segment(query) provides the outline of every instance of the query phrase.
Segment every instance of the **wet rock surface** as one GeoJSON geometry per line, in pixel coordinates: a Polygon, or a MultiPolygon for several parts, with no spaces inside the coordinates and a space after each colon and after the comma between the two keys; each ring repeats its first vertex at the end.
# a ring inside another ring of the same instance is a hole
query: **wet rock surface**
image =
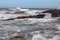
{"type": "Polygon", "coordinates": [[[11,20],[18,19],[29,18],[42,18],[46,16],[43,14],[33,14],[35,15],[24,14],[20,13],[22,14],[16,14],[18,13],[14,14],[0,14],[0,20],[11,20]],[[3,17],[3,15],[4,15],[4,16],[3,17]]]}
{"type": "Polygon", "coordinates": [[[47,10],[41,13],[51,13],[52,15],[52,17],[60,17],[60,9],[55,9],[51,10],[47,10]]]}

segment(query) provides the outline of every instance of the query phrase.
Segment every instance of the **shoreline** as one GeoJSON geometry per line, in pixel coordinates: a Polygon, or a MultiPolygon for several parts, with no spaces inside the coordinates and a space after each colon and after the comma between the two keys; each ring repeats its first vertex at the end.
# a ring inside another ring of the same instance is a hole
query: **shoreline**
{"type": "Polygon", "coordinates": [[[0,34],[1,36],[0,37],[1,40],[15,40],[15,39],[17,40],[17,39],[19,40],[22,39],[22,40],[25,40],[25,39],[27,40],[28,39],[30,40],[31,38],[35,33],[40,33],[40,35],[41,35],[47,39],[49,39],[49,38],[52,39],[53,37],[57,35],[60,35],[60,27],[59,26],[60,26],[60,16],[54,17],[51,16],[53,14],[53,11],[54,11],[55,14],[55,11],[58,11],[58,13],[60,12],[58,10],[52,10],[52,12],[49,10],[40,11],[40,10],[29,10],[29,9],[22,9],[18,7],[18,8],[14,9],[13,11],[11,10],[10,11],[8,10],[7,12],[6,10],[0,11],[0,34]],[[46,13],[43,13],[43,12],[46,12],[46,13]],[[38,31],[36,32],[36,31],[38,31]],[[46,36],[46,35],[48,35],[46,36]],[[24,39],[24,38],[26,38],[24,39]],[[47,12],[46,11],[47,11],[47,12]],[[51,12],[51,13],[50,12],[51,12]],[[29,37],[29,38],[28,38],[29,37]]]}

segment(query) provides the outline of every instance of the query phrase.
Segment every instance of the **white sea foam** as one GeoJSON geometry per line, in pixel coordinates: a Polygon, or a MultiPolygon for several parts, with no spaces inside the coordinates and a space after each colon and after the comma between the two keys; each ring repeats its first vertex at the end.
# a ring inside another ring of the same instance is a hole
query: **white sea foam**
{"type": "Polygon", "coordinates": [[[45,38],[39,34],[35,35],[32,37],[32,40],[46,40],[46,38],[45,38]]]}
{"type": "Polygon", "coordinates": [[[52,40],[60,40],[60,36],[56,35],[57,36],[54,36],[52,40]]]}

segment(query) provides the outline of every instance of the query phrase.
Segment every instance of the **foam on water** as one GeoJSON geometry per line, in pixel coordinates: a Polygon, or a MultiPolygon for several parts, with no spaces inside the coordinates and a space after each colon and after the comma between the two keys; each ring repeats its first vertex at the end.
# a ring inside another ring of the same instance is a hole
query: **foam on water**
{"type": "MultiPolygon", "coordinates": [[[[2,33],[0,34],[0,39],[6,39],[6,38],[14,37],[14,36],[18,35],[19,32],[22,32],[22,30],[24,31],[24,30],[27,30],[30,29],[31,30],[31,27],[34,28],[35,27],[29,24],[35,24],[35,23],[39,23],[39,22],[51,22],[51,21],[55,21],[56,19],[53,19],[51,18],[51,19],[34,19],[34,18],[28,18],[28,19],[21,20],[20,19],[17,21],[17,20],[12,20],[12,22],[10,22],[8,21],[4,23],[4,20],[3,23],[0,26],[2,26],[0,27],[0,32],[2,33]],[[20,26],[18,26],[19,24],[20,26]],[[23,24],[24,26],[22,26],[23,24]],[[14,21],[16,21],[14,22],[14,21]],[[19,22],[21,22],[19,23],[19,22]],[[17,23],[18,22],[18,23],[17,23]]],[[[37,24],[36,24],[37,25],[37,24]]]]}

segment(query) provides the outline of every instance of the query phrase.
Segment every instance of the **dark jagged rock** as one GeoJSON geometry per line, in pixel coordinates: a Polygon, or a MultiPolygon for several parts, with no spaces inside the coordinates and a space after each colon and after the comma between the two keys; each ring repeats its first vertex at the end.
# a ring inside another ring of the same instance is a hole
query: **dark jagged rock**
{"type": "Polygon", "coordinates": [[[51,13],[52,15],[52,17],[60,17],[60,10],[55,9],[53,10],[48,10],[41,13],[51,13]]]}
{"type": "Polygon", "coordinates": [[[46,16],[43,14],[37,14],[39,15],[29,16],[23,16],[19,17],[21,16],[15,18],[5,19],[8,20],[20,19],[23,18],[21,19],[26,18],[42,18],[46,16]]]}
{"type": "Polygon", "coordinates": [[[16,17],[19,18],[42,18],[46,16],[43,14],[39,14],[37,15],[32,16],[28,16],[16,17]]]}

